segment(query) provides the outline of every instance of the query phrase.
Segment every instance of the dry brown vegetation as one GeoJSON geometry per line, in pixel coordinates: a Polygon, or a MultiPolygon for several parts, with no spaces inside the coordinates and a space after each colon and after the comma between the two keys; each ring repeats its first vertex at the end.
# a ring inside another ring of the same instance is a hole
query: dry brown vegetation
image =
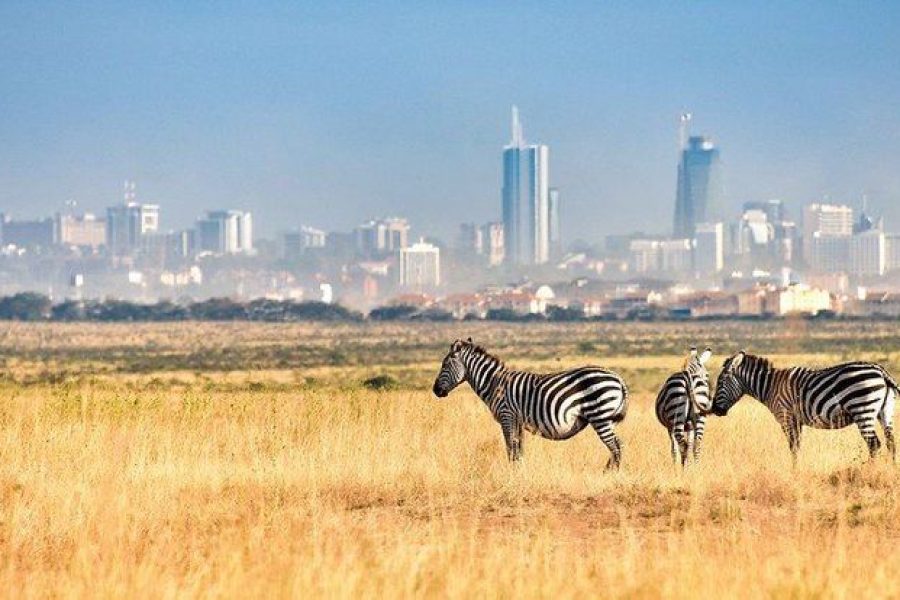
{"type": "Polygon", "coordinates": [[[857,431],[807,431],[796,470],[775,420],[751,400],[742,401],[728,418],[710,420],[703,462],[682,474],[670,464],[667,436],[652,414],[653,395],[687,343],[712,343],[719,356],[742,346],[774,354],[778,363],[824,364],[849,355],[876,358],[900,374],[900,325],[806,323],[796,324],[360,325],[167,324],[163,325],[0,325],[0,355],[5,365],[0,395],[0,581],[8,594],[28,596],[423,596],[840,597],[873,592],[877,596],[900,595],[900,468],[883,459],[868,463],[857,431]],[[622,370],[635,393],[631,410],[619,430],[626,446],[623,470],[604,475],[606,450],[590,431],[564,443],[527,437],[523,464],[507,464],[499,430],[481,403],[466,388],[439,402],[427,391],[449,341],[470,334],[518,366],[547,370],[591,361],[622,370]],[[362,380],[381,373],[396,378],[397,388],[380,392],[363,389],[362,380]]]}

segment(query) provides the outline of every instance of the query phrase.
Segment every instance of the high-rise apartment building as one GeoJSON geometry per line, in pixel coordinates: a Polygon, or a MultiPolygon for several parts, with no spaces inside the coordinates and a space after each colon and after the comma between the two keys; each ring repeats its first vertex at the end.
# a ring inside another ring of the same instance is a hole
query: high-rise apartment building
{"type": "Polygon", "coordinates": [[[679,163],[673,232],[675,238],[694,238],[696,223],[720,221],[725,217],[723,182],[719,150],[708,137],[693,136],[688,139],[686,147],[682,148],[679,163]]]}
{"type": "Polygon", "coordinates": [[[512,108],[512,140],[503,150],[502,212],[504,228],[505,258],[508,263],[516,265],[545,264],[550,258],[550,222],[549,147],[541,144],[526,145],[517,108],[512,108]]]}

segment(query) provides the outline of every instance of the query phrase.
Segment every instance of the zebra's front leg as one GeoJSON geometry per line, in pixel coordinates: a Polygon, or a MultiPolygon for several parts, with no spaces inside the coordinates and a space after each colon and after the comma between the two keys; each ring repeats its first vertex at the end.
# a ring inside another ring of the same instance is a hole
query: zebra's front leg
{"type": "Polygon", "coordinates": [[[800,448],[801,426],[797,418],[791,415],[783,415],[780,419],[781,426],[786,436],[792,456],[792,461],[795,467],[796,465],[800,448]]]}
{"type": "Polygon", "coordinates": [[[614,430],[612,421],[603,421],[601,422],[591,423],[593,427],[603,443],[607,446],[611,454],[605,468],[607,470],[618,469],[621,464],[621,444],[614,430]]]}
{"type": "Polygon", "coordinates": [[[520,460],[522,456],[522,437],[523,429],[522,424],[517,422],[513,418],[503,419],[501,423],[509,461],[515,462],[520,460]]]}

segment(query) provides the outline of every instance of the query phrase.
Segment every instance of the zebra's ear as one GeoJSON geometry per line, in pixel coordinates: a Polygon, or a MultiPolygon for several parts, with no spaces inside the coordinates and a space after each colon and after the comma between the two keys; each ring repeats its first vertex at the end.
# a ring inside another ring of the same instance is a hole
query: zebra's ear
{"type": "Polygon", "coordinates": [[[697,349],[696,346],[691,346],[690,349],[689,354],[691,358],[692,358],[696,357],[697,353],[697,349]]]}
{"type": "Polygon", "coordinates": [[[743,361],[745,357],[745,350],[741,350],[736,354],[734,355],[732,359],[730,364],[731,368],[739,367],[743,361]]]}
{"type": "Polygon", "coordinates": [[[467,340],[468,343],[474,343],[472,337],[468,337],[467,340]]]}
{"type": "Polygon", "coordinates": [[[708,346],[699,357],[699,361],[701,365],[705,365],[705,363],[709,360],[712,355],[712,351],[708,346]]]}

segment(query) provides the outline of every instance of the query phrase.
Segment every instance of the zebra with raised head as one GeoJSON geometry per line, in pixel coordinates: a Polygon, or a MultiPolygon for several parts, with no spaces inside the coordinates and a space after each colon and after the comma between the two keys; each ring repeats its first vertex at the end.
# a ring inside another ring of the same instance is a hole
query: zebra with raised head
{"type": "Polygon", "coordinates": [[[881,423],[889,452],[895,460],[896,450],[893,432],[893,414],[898,388],[897,383],[880,364],[868,362],[849,362],[822,369],[795,367],[784,369],[775,368],[769,360],[740,351],[726,360],[717,380],[712,412],[722,417],[745,394],[755,397],[768,408],[779,422],[786,436],[795,462],[800,446],[802,426],[826,429],[836,429],[856,424],[868,447],[870,456],[874,456],[882,445],[876,433],[876,420],[881,423]]]}
{"type": "Polygon", "coordinates": [[[699,460],[701,444],[705,429],[706,415],[710,412],[712,404],[709,386],[709,374],[705,366],[713,352],[707,347],[699,356],[696,348],[692,346],[681,370],[669,376],[658,394],[655,407],[658,420],[668,430],[671,443],[672,460],[677,463],[680,459],[682,466],[686,465],[689,458],[692,454],[695,461],[699,460]]]}
{"type": "Polygon", "coordinates": [[[600,367],[588,366],[551,374],[540,374],[509,369],[501,360],[474,344],[470,338],[466,341],[455,340],[445,358],[433,386],[434,395],[444,398],[458,385],[466,381],[487,406],[501,427],[509,459],[515,461],[522,457],[523,429],[548,439],[563,440],[572,437],[590,424],[612,454],[605,468],[618,468],[621,461],[621,444],[614,430],[614,425],[625,417],[627,408],[627,389],[623,380],[616,374],[600,367]]]}

